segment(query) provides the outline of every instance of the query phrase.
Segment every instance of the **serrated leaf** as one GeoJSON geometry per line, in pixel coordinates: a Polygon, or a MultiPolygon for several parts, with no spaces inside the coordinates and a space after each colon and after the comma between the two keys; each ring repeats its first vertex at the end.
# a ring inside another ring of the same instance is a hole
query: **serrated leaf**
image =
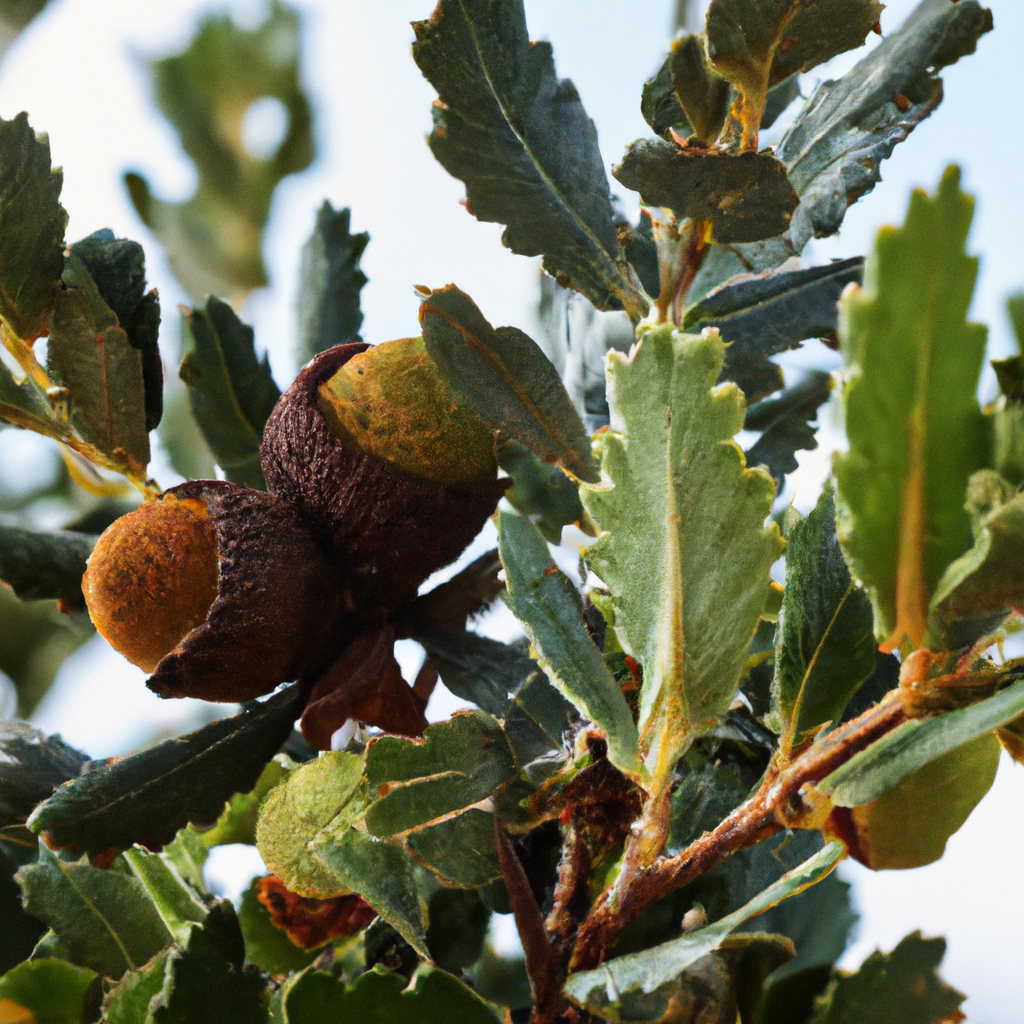
{"type": "Polygon", "coordinates": [[[890,954],[877,951],[869,956],[856,973],[844,973],[839,976],[824,997],[812,1024],[862,1024],[867,1020],[905,1024],[938,1024],[955,1018],[964,996],[941,980],[936,972],[945,954],[945,939],[922,939],[920,932],[913,932],[902,940],[890,954]]]}
{"type": "Polygon", "coordinates": [[[47,923],[54,931],[73,962],[114,979],[143,965],[171,941],[171,937],[140,882],[122,870],[100,870],[84,862],[75,863],[62,860],[41,844],[38,862],[23,868],[15,876],[22,890],[26,910],[47,923]]]}
{"type": "Polygon", "coordinates": [[[820,84],[778,146],[778,157],[786,164],[791,181],[801,201],[790,226],[791,249],[798,254],[811,237],[825,237],[837,231],[849,205],[871,190],[880,179],[882,161],[937,107],[942,97],[942,82],[932,75],[975,49],[978,38],[992,28],[991,13],[974,0],[922,0],[899,29],[888,36],[841,79],[820,84]]]}
{"type": "Polygon", "coordinates": [[[321,954],[322,949],[304,950],[293,943],[285,931],[275,926],[268,910],[257,896],[257,883],[255,879],[242,893],[238,910],[238,920],[244,939],[246,960],[269,974],[280,976],[302,970],[321,954]]]}
{"type": "Polygon", "coordinates": [[[747,408],[744,430],[761,430],[761,437],[744,453],[748,466],[764,466],[775,481],[777,492],[781,493],[785,483],[785,476],[797,468],[798,464],[795,453],[801,450],[814,450],[818,447],[816,431],[809,423],[818,418],[818,410],[830,397],[832,386],[831,374],[811,370],[802,381],[784,391],[776,398],[762,400],[747,408]]]}
{"type": "Polygon", "coordinates": [[[783,386],[781,371],[768,357],[799,346],[806,339],[833,335],[838,327],[838,299],[848,284],[862,281],[863,257],[855,257],[822,266],[797,270],[783,270],[742,278],[713,292],[687,310],[682,329],[695,335],[709,327],[717,327],[728,346],[722,377],[736,382],[743,391],[748,402],[755,402],[783,386]]]}
{"type": "Polygon", "coordinates": [[[513,485],[503,496],[515,509],[533,522],[550,543],[560,544],[562,527],[581,521],[583,514],[583,508],[579,498],[578,485],[561,470],[544,462],[518,442],[511,441],[501,446],[498,453],[499,468],[513,479],[513,485]]]}
{"type": "Polygon", "coordinates": [[[1014,495],[1010,500],[996,506],[980,518],[973,548],[950,564],[938,583],[930,606],[928,636],[936,643],[948,644],[950,649],[973,642],[993,630],[1009,610],[1024,607],[1024,497],[1014,495]]]}
{"type": "Polygon", "coordinates": [[[738,152],[757,148],[757,135],[769,88],[794,74],[806,72],[839,54],[860,46],[877,22],[883,6],[875,0],[724,0],[711,0],[706,19],[707,54],[712,68],[736,87],[740,94],[733,106],[725,131],[726,137],[734,139],[738,152]]]}
{"type": "Polygon", "coordinates": [[[0,120],[0,301],[0,315],[16,338],[28,343],[48,333],[50,315],[58,292],[63,267],[64,232],[68,216],[58,201],[62,185],[62,170],[51,168],[48,136],[36,134],[29,125],[27,113],[22,112],[10,121],[0,120]]]}
{"type": "Polygon", "coordinates": [[[288,736],[299,710],[299,697],[293,687],[237,715],[219,720],[186,735],[160,743],[141,752],[101,766],[61,788],[34,812],[29,825],[35,832],[45,832],[56,846],[73,846],[92,855],[138,844],[156,848],[172,840],[176,832],[190,820],[201,824],[216,820],[232,793],[251,791],[264,767],[288,736]]]}
{"type": "Polygon", "coordinates": [[[986,733],[936,758],[902,779],[900,783],[872,802],[854,807],[849,813],[852,835],[842,830],[852,856],[874,870],[915,868],[938,861],[943,855],[948,840],[964,823],[994,782],[1000,758],[1000,744],[994,735],[986,733]]]}
{"type": "Polygon", "coordinates": [[[374,839],[344,822],[334,831],[323,833],[309,844],[310,850],[336,878],[339,885],[357,893],[424,958],[429,958],[425,937],[423,908],[411,858],[400,845],[374,839]]]}
{"type": "Polygon", "coordinates": [[[251,30],[242,30],[225,15],[207,17],[185,52],[151,64],[157,103],[176,129],[186,153],[194,163],[200,179],[194,196],[185,203],[171,204],[153,197],[145,178],[132,172],[125,177],[135,209],[165,248],[173,271],[193,302],[202,302],[209,293],[240,299],[250,290],[268,284],[261,251],[262,233],[267,221],[274,191],[282,178],[307,168],[315,154],[311,109],[299,81],[299,20],[296,11],[275,0],[264,23],[251,30]],[[272,153],[251,153],[244,144],[243,121],[253,102],[266,98],[279,101],[288,117],[284,137],[272,153]]]}
{"type": "Polygon", "coordinates": [[[87,560],[98,538],[94,535],[67,531],[35,531],[0,525],[0,580],[9,585],[22,600],[55,598],[64,601],[69,608],[83,609],[85,604],[81,589],[81,580],[87,560]]]}
{"type": "Polygon", "coordinates": [[[821,724],[838,721],[854,693],[876,667],[872,612],[869,600],[851,578],[836,537],[834,495],[828,484],[815,509],[804,519],[799,519],[787,528],[786,584],[775,642],[775,674],[773,684],[773,705],[783,756],[788,757],[799,751],[821,724]]]}
{"type": "Polygon", "coordinates": [[[72,254],[66,259],[63,274],[64,288],[57,293],[50,324],[47,360],[49,372],[69,390],[72,403],[72,420],[95,445],[117,466],[142,476],[150,457],[146,410],[146,394],[141,353],[133,347],[112,309],[106,303],[81,259],[72,254]]]}
{"type": "Polygon", "coordinates": [[[608,744],[608,759],[622,772],[636,781],[644,775],[638,753],[638,737],[632,714],[619,686],[590,637],[583,620],[583,603],[575,587],[552,561],[543,537],[525,517],[499,511],[498,518],[501,557],[505,567],[508,590],[505,601],[527,631],[539,653],[542,666],[559,692],[596,726],[604,731],[608,744]]]}
{"type": "Polygon", "coordinates": [[[344,752],[329,752],[290,773],[287,779],[269,793],[260,811],[256,831],[256,845],[268,869],[290,890],[301,896],[316,898],[331,898],[348,892],[308,849],[308,844],[336,818],[357,795],[362,780],[363,764],[361,756],[344,752]]]}
{"type": "Polygon", "coordinates": [[[461,1024],[498,1024],[501,1020],[492,1007],[456,978],[444,971],[425,966],[418,968],[410,986],[404,976],[387,971],[379,964],[348,985],[325,971],[307,971],[286,983],[281,1007],[287,1024],[318,1024],[329,1019],[334,1024],[366,1024],[371,1021],[387,1024],[409,1021],[418,1024],[447,1024],[456,1020],[461,1024]]]}
{"type": "Polygon", "coordinates": [[[192,928],[185,943],[172,948],[167,958],[162,989],[157,1002],[150,1004],[147,1020],[155,1024],[222,1024],[226,1021],[239,1024],[267,1024],[267,998],[265,979],[253,967],[244,967],[244,944],[233,906],[223,899],[213,904],[202,926],[192,928]]]}
{"type": "Polygon", "coordinates": [[[337,345],[360,340],[359,331],[363,318],[360,306],[360,292],[368,279],[358,265],[369,240],[369,234],[365,232],[354,234],[350,231],[350,210],[346,208],[336,211],[326,199],[317,214],[314,230],[303,248],[299,300],[299,315],[301,342],[300,361],[305,362],[317,354],[337,345]]]}
{"type": "Polygon", "coordinates": [[[125,852],[124,858],[134,876],[138,879],[174,941],[183,944],[187,943],[194,925],[203,923],[208,915],[208,910],[197,893],[184,881],[171,864],[159,854],[148,853],[138,847],[125,852]]]}
{"type": "Polygon", "coordinates": [[[866,586],[874,608],[876,637],[886,651],[905,643],[918,648],[925,638],[929,602],[944,571],[970,544],[970,524],[963,502],[969,476],[982,464],[984,439],[981,413],[975,394],[986,344],[987,328],[965,322],[977,272],[977,260],[965,254],[974,201],[960,190],[960,170],[948,169],[934,198],[915,190],[904,227],[882,229],[865,269],[865,287],[846,295],[841,306],[840,336],[849,376],[844,396],[849,452],[835,457],[840,509],[839,538],[854,576],[866,586]]]}
{"type": "Polygon", "coordinates": [[[242,323],[228,304],[210,296],[204,310],[182,310],[183,322],[188,350],[180,365],[180,375],[188,388],[192,412],[218,463],[230,481],[259,489],[266,489],[258,456],[264,424],[281,394],[271,375],[267,355],[257,358],[252,328],[242,323]]]}
{"type": "Polygon", "coordinates": [[[146,291],[144,251],[140,244],[125,238],[117,239],[110,229],[102,229],[71,246],[71,253],[81,260],[103,299],[115,314],[131,345],[140,353],[144,384],[144,402],[147,430],[156,429],[162,417],[163,403],[163,365],[158,343],[160,320],[160,307],[156,290],[146,291]]]}
{"type": "Polygon", "coordinates": [[[408,847],[417,860],[449,884],[475,888],[486,885],[502,876],[495,841],[495,814],[477,808],[471,808],[454,817],[414,830],[407,838],[408,847]]]}
{"type": "Polygon", "coordinates": [[[842,843],[833,841],[799,867],[787,873],[740,909],[712,924],[674,940],[641,952],[611,959],[596,969],[570,975],[565,987],[566,995],[577,1005],[603,1016],[627,998],[650,994],[666,983],[670,983],[691,965],[720,946],[729,935],[752,918],[814,884],[829,873],[846,853],[842,843]]]}
{"type": "Polygon", "coordinates": [[[587,433],[554,367],[537,344],[524,333],[513,327],[493,328],[472,300],[452,284],[424,295],[419,314],[425,345],[450,393],[467,401],[500,440],[516,439],[546,462],[556,463],[582,481],[598,479],[587,433]]]}
{"type": "Polygon", "coordinates": [[[10,1020],[14,1024],[80,1024],[84,1015],[84,998],[96,975],[94,971],[56,959],[43,959],[24,962],[0,977],[0,1020],[10,1020]],[[16,1007],[28,1012],[28,1016],[19,1018],[16,1007]]]}
{"type": "Polygon", "coordinates": [[[54,790],[68,780],[77,777],[88,759],[86,755],[64,743],[59,735],[48,736],[22,722],[0,722],[0,828],[26,820],[36,805],[51,796],[54,790]]]}
{"type": "Polygon", "coordinates": [[[159,999],[164,983],[169,953],[168,949],[163,951],[137,971],[129,971],[107,994],[104,1001],[104,1024],[151,1024],[152,1019],[149,1014],[150,1004],[159,999]]]}
{"type": "Polygon", "coordinates": [[[768,153],[721,154],[694,147],[684,148],[661,139],[636,141],[628,147],[622,161],[612,169],[614,177],[628,188],[639,193],[645,204],[671,208],[677,217],[712,222],[714,240],[724,245],[757,241],[773,237],[786,231],[798,199],[787,178],[785,165],[768,153]]]}
{"type": "Polygon", "coordinates": [[[696,735],[723,714],[734,697],[769,588],[769,568],[784,548],[776,526],[763,527],[775,497],[771,480],[763,471],[745,469],[742,453],[731,439],[744,423],[743,397],[733,386],[712,390],[721,370],[724,346],[717,336],[693,337],[665,328],[646,333],[630,357],[609,356],[609,384],[617,430],[601,436],[602,470],[614,486],[608,491],[584,490],[584,505],[603,533],[586,557],[613,594],[616,632],[624,649],[642,664],[643,677],[638,724],[642,757],[652,778],[665,780],[696,735]]]}
{"type": "Polygon", "coordinates": [[[387,837],[402,833],[469,807],[491,796],[496,789],[516,776],[517,770],[507,741],[498,721],[481,711],[459,713],[448,721],[434,724],[427,729],[421,741],[387,736],[375,740],[367,749],[365,773],[371,803],[365,815],[366,826],[371,835],[387,837]]]}
{"type": "Polygon", "coordinates": [[[633,284],[618,248],[609,188],[593,122],[588,117],[571,82],[557,80],[550,43],[529,41],[522,0],[493,5],[481,0],[441,0],[430,21],[415,22],[414,60],[440,95],[434,107],[435,128],[428,141],[435,156],[448,171],[466,184],[468,207],[479,220],[506,224],[502,242],[518,254],[544,256],[544,268],[564,285],[582,292],[598,309],[624,308],[634,320],[646,312],[647,302],[633,284]]]}
{"type": "Polygon", "coordinates": [[[891,790],[912,773],[940,757],[1008,722],[1024,712],[1024,681],[1019,681],[991,697],[963,709],[924,719],[913,719],[901,725],[852,758],[817,784],[817,789],[831,798],[836,806],[855,807],[872,802],[891,790]]]}
{"type": "Polygon", "coordinates": [[[179,830],[173,841],[165,846],[162,852],[163,856],[193,890],[202,895],[206,895],[206,887],[204,877],[204,867],[210,851],[194,827],[190,825],[179,830]]]}

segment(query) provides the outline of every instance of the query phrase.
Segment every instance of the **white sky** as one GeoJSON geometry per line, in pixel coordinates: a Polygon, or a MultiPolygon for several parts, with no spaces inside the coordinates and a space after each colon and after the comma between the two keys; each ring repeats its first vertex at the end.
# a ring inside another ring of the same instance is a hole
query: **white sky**
{"type": "MultiPolygon", "coordinates": [[[[409,57],[410,20],[429,17],[433,0],[306,0],[306,74],[322,146],[315,166],[280,187],[265,245],[274,288],[251,299],[245,311],[282,384],[292,376],[298,253],[323,198],[353,209],[353,229],[372,233],[363,265],[371,281],[363,292],[364,336],[376,342],[417,332],[414,284],[459,283],[493,322],[535,330],[537,262],[508,254],[499,244],[500,226],[479,224],[457,204],[464,191],[433,159],[425,144],[433,93],[409,57]]],[[[146,243],[150,281],[160,289],[165,319],[164,350],[173,357],[176,303],[185,301],[161,254],[135,216],[119,178],[127,167],[141,170],[161,198],[185,199],[196,179],[171,130],[153,110],[141,55],[166,53],[187,41],[197,15],[210,6],[201,0],[56,0],[13,46],[0,70],[0,115],[8,118],[25,108],[35,129],[49,132],[55,162],[65,170],[63,201],[70,215],[69,240],[105,226],[146,243]]],[[[946,102],[883,167],[884,184],[850,211],[840,238],[816,243],[808,256],[815,261],[865,252],[879,224],[901,220],[911,186],[934,188],[947,162],[959,162],[965,169],[965,186],[980,196],[971,245],[984,258],[973,316],[991,325],[994,355],[1007,353],[1011,339],[1002,306],[1006,293],[1024,286],[1024,186],[1020,124],[1024,121],[1024,6],[1014,0],[990,0],[997,31],[982,40],[978,54],[945,71],[946,102]]],[[[944,975],[969,994],[968,1015],[981,1024],[1018,1022],[1024,1002],[1024,874],[1020,870],[1024,768],[1004,764],[992,793],[955,838],[941,864],[911,872],[878,874],[847,867],[863,915],[859,939],[845,961],[851,967],[879,943],[887,949],[914,927],[949,938],[944,975]]],[[[639,112],[639,87],[661,60],[668,40],[671,0],[525,0],[532,36],[553,41],[559,74],[573,78],[598,129],[606,163],[617,162],[625,145],[648,132],[639,112]]],[[[97,641],[72,658],[39,719],[97,756],[124,751],[156,723],[175,731],[196,712],[181,702],[160,702],[143,688],[141,674],[97,641]]],[[[807,505],[828,469],[829,451],[807,454],[797,477],[797,504],[807,505]]],[[[894,0],[882,21],[890,31],[912,6],[910,0],[894,0]]],[[[230,5],[241,16],[257,20],[262,6],[256,1],[230,5]]],[[[492,629],[507,633],[508,619],[498,619],[492,629]]]]}

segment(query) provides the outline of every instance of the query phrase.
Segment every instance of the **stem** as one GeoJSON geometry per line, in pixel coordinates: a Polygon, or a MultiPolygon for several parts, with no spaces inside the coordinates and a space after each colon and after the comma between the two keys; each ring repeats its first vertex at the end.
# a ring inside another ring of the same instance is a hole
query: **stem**
{"type": "Polygon", "coordinates": [[[710,833],[704,834],[676,857],[664,858],[635,873],[623,886],[604,891],[580,930],[570,967],[571,972],[594,968],[602,961],[609,946],[633,920],[665,896],[700,877],[731,854],[761,842],[787,827],[811,827],[811,821],[819,818],[821,812],[805,802],[802,790],[821,780],[866,747],[907,720],[896,692],[854,720],[828,733],[789,764],[771,764],[756,794],[734,811],[710,833]]]}

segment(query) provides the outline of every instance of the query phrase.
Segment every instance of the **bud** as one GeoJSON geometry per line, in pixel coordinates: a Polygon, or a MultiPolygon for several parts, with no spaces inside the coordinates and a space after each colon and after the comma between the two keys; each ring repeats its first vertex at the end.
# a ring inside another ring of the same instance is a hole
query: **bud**
{"type": "Polygon", "coordinates": [[[490,517],[508,482],[498,480],[491,437],[484,438],[479,421],[457,409],[441,388],[432,365],[426,364],[414,339],[380,345],[372,354],[364,344],[341,345],[318,356],[282,395],[265,426],[261,455],[265,479],[271,493],[292,502],[307,514],[321,538],[341,558],[347,573],[353,607],[364,613],[384,614],[415,598],[420,582],[458,556],[490,517]],[[423,429],[432,440],[425,445],[409,434],[423,429]],[[368,354],[342,375],[343,367],[362,353],[368,354]],[[392,385],[396,369],[402,385],[392,385]],[[483,449],[490,444],[490,459],[483,449]]]}
{"type": "Polygon", "coordinates": [[[270,692],[280,683],[322,671],[356,632],[345,611],[344,577],[326,555],[299,511],[267,494],[225,482],[195,480],[172,489],[116,521],[102,535],[88,563],[82,589],[96,628],[131,661],[153,674],[147,685],[163,697],[196,697],[211,701],[239,702],[270,692]]]}

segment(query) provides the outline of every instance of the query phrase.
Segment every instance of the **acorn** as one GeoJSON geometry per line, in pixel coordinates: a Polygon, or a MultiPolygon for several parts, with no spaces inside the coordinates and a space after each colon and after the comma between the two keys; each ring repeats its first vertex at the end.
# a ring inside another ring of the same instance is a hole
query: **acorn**
{"type": "Polygon", "coordinates": [[[371,347],[360,343],[340,346],[318,355],[281,396],[265,426],[261,453],[264,475],[271,494],[294,503],[308,516],[319,537],[338,556],[347,574],[350,608],[367,617],[385,615],[415,598],[419,586],[431,573],[453,561],[480,531],[510,481],[498,479],[494,436],[474,414],[459,407],[447,392],[420,339],[413,337],[371,347]]]}
{"type": "Polygon", "coordinates": [[[88,562],[82,585],[89,613],[99,632],[131,661],[152,674],[147,686],[164,697],[196,697],[211,701],[240,702],[271,692],[278,684],[324,671],[359,630],[344,608],[345,582],[339,566],[326,554],[300,510],[266,493],[219,481],[192,481],[173,488],[117,520],[102,534],[88,562]]]}

